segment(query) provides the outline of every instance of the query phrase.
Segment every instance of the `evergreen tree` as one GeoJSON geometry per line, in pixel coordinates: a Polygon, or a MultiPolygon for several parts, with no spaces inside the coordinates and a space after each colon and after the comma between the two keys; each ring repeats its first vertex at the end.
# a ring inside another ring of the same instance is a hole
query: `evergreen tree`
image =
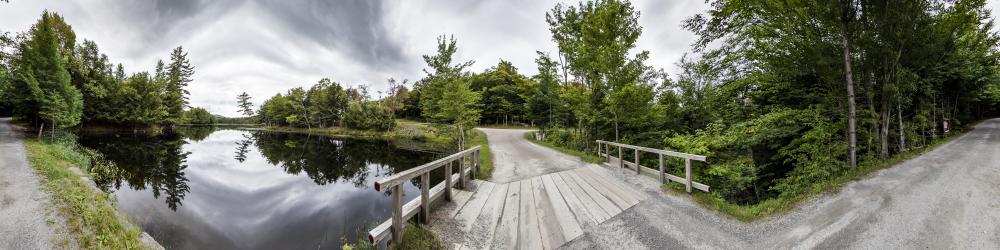
{"type": "Polygon", "coordinates": [[[238,106],[240,107],[240,111],[243,115],[248,117],[254,115],[254,113],[252,109],[253,105],[250,101],[250,96],[245,92],[243,92],[243,93],[237,96],[238,102],[238,106]]]}
{"type": "Polygon", "coordinates": [[[72,39],[73,35],[60,34],[56,32],[72,32],[64,22],[61,16],[46,11],[29,32],[30,38],[19,46],[19,59],[13,88],[15,97],[11,99],[19,115],[26,118],[40,118],[45,120],[53,126],[64,127],[74,126],[79,123],[82,113],[83,103],[81,93],[71,83],[71,77],[66,67],[66,62],[63,56],[61,44],[73,44],[73,41],[60,41],[60,39],[72,39]]]}
{"type": "Polygon", "coordinates": [[[194,73],[194,68],[190,63],[187,57],[187,53],[183,51],[183,48],[179,46],[172,51],[170,58],[170,63],[167,67],[166,71],[167,87],[165,102],[171,119],[175,119],[179,118],[181,114],[188,104],[188,98],[189,92],[185,89],[191,81],[193,81],[192,77],[194,73]]]}

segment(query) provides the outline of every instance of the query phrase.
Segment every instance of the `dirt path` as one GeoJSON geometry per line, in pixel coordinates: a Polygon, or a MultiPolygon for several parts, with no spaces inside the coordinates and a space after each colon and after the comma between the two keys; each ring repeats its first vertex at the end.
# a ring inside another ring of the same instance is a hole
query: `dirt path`
{"type": "Polygon", "coordinates": [[[48,249],[59,248],[64,235],[54,228],[61,220],[57,220],[54,213],[49,207],[49,195],[40,189],[39,179],[28,164],[20,129],[10,124],[10,118],[0,118],[0,249],[48,249]]]}
{"type": "MultiPolygon", "coordinates": [[[[681,248],[716,249],[788,249],[817,248],[826,249],[919,248],[942,249],[1000,249],[1000,118],[981,122],[972,131],[933,151],[845,186],[840,192],[813,199],[792,212],[763,221],[750,223],[739,222],[703,208],[691,201],[687,195],[665,194],[656,179],[613,168],[613,175],[648,193],[651,197],[602,224],[584,228],[585,235],[562,247],[568,249],[658,249],[681,248]]],[[[498,163],[527,155],[526,159],[561,159],[567,156],[552,150],[544,151],[522,145],[531,142],[511,139],[494,141],[494,137],[503,138],[499,132],[484,130],[489,134],[491,147],[505,148],[506,158],[497,157],[496,172],[515,172],[503,176],[515,176],[535,171],[498,163]],[[523,151],[511,147],[525,147],[523,151]],[[557,154],[545,157],[540,154],[557,154]]]]}
{"type": "Polygon", "coordinates": [[[524,134],[533,130],[509,129],[499,129],[477,128],[487,134],[491,150],[494,156],[494,172],[490,181],[497,183],[507,183],[555,172],[581,167],[583,163],[576,157],[569,156],[549,148],[532,143],[524,138],[524,134]]]}

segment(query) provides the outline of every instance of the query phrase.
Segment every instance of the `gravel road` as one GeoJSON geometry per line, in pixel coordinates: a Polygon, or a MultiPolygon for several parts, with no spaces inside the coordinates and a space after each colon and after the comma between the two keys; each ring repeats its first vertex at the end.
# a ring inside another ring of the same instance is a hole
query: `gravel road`
{"type": "Polygon", "coordinates": [[[508,129],[499,129],[477,128],[486,133],[489,141],[490,149],[494,156],[494,172],[490,181],[496,183],[508,183],[550,173],[572,169],[582,166],[578,158],[566,155],[552,149],[532,143],[524,138],[524,134],[534,130],[508,129]]]}
{"type": "MultiPolygon", "coordinates": [[[[884,248],[897,249],[1000,249],[1000,118],[979,123],[974,130],[930,152],[847,185],[839,192],[812,199],[791,212],[761,221],[746,223],[727,218],[697,205],[687,195],[664,193],[655,179],[619,169],[612,169],[615,176],[650,195],[648,199],[600,225],[585,225],[585,235],[563,246],[564,249],[666,249],[681,248],[714,249],[868,249],[884,248]]],[[[553,150],[544,150],[517,135],[526,132],[483,129],[489,136],[491,149],[504,153],[496,155],[495,180],[514,179],[542,172],[573,168],[587,164],[553,150]]]]}
{"type": "Polygon", "coordinates": [[[0,118],[0,249],[50,249],[68,247],[62,243],[68,242],[66,232],[60,225],[63,221],[49,208],[49,195],[40,189],[39,177],[35,175],[32,168],[28,165],[20,129],[10,124],[10,118],[0,118]]]}

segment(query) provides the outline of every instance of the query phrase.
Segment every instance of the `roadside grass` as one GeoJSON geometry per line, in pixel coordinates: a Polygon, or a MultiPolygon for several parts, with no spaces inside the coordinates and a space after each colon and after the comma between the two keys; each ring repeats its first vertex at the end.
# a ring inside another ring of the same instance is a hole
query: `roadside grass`
{"type": "Polygon", "coordinates": [[[578,157],[584,161],[590,163],[599,164],[604,162],[605,158],[600,157],[594,154],[589,153],[573,149],[558,146],[548,142],[536,140],[533,135],[533,132],[528,132],[524,134],[524,138],[536,144],[544,146],[555,150],[565,154],[578,157]]]}
{"type": "Polygon", "coordinates": [[[127,218],[119,214],[113,204],[113,198],[108,194],[94,189],[70,168],[74,166],[89,166],[89,160],[87,156],[66,145],[45,143],[34,139],[27,139],[25,144],[30,164],[42,178],[43,189],[51,195],[53,204],[60,213],[66,219],[67,225],[80,247],[88,249],[143,249],[139,239],[141,231],[129,222],[127,218]]]}
{"type": "MultiPolygon", "coordinates": [[[[408,222],[404,228],[403,243],[400,245],[389,245],[388,249],[445,249],[444,243],[430,231],[422,225],[416,223],[408,222]]],[[[370,243],[367,238],[367,231],[359,234],[356,244],[345,243],[346,239],[341,238],[345,242],[341,247],[342,250],[377,250],[379,247],[370,243]]]]}
{"type": "Polygon", "coordinates": [[[480,168],[476,175],[478,179],[487,180],[491,179],[493,172],[494,167],[493,156],[489,146],[487,135],[484,132],[474,129],[472,134],[474,135],[469,142],[470,148],[476,146],[481,146],[480,152],[479,154],[480,168]]]}
{"type": "MultiPolygon", "coordinates": [[[[815,183],[809,188],[796,193],[787,194],[765,200],[756,204],[748,205],[738,204],[727,201],[715,193],[708,193],[697,191],[692,193],[693,200],[705,207],[717,211],[741,221],[747,222],[769,217],[778,214],[782,214],[797,208],[799,203],[822,194],[831,194],[839,192],[846,184],[863,179],[875,172],[893,167],[905,161],[912,159],[937,148],[964,134],[965,133],[958,133],[931,143],[921,148],[912,148],[908,151],[893,156],[885,160],[871,160],[863,162],[853,171],[848,171],[837,177],[815,183]]],[[[684,193],[684,185],[672,182],[665,185],[663,189],[675,193],[684,193]]]]}

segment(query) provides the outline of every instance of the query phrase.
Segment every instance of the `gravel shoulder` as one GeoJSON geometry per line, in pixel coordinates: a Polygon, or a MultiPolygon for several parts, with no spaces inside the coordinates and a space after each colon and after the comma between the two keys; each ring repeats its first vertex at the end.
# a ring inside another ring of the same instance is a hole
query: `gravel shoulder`
{"type": "MultiPolygon", "coordinates": [[[[651,196],[647,199],[600,225],[584,225],[585,235],[563,246],[564,249],[659,249],[682,248],[711,249],[794,249],[815,248],[828,249],[919,248],[942,249],[1000,249],[1000,149],[1000,119],[991,119],[978,124],[975,129],[930,152],[847,185],[837,193],[823,195],[806,202],[792,212],[755,222],[740,222],[701,207],[684,194],[665,193],[656,179],[609,167],[614,175],[651,196]]],[[[536,172],[575,167],[553,159],[573,158],[553,150],[539,150],[539,146],[512,134],[523,135],[524,131],[499,131],[483,129],[489,136],[491,146],[505,153],[497,154],[494,178],[514,178],[536,172]]],[[[585,163],[574,158],[569,160],[581,167],[585,163]]]]}
{"type": "Polygon", "coordinates": [[[0,249],[46,249],[65,248],[71,240],[65,229],[62,225],[63,221],[51,208],[48,194],[43,191],[38,177],[28,163],[22,137],[22,129],[10,124],[10,118],[0,118],[0,223],[0,249]]]}

